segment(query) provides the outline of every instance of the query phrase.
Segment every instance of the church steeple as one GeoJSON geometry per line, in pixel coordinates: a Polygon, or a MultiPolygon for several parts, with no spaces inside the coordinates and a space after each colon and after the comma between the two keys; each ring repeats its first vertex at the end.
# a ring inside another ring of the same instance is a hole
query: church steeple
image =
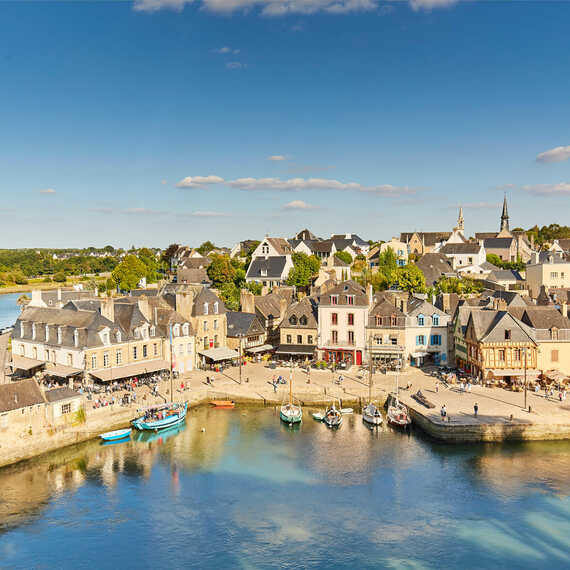
{"type": "Polygon", "coordinates": [[[464,230],[464,219],[462,209],[462,208],[460,205],[457,223],[457,230],[461,231],[462,233],[464,230]]]}
{"type": "Polygon", "coordinates": [[[509,218],[507,204],[507,200],[506,193],[504,197],[503,208],[501,218],[501,222],[500,231],[502,232],[504,231],[509,232],[509,218]]]}

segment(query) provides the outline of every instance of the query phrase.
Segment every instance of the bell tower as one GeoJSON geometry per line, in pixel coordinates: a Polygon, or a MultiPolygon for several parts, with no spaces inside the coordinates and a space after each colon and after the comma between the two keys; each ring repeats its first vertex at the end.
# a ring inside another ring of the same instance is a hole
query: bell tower
{"type": "Polygon", "coordinates": [[[509,218],[507,204],[507,198],[505,193],[502,212],[501,219],[500,229],[500,233],[508,233],[510,232],[509,227],[509,218]]]}

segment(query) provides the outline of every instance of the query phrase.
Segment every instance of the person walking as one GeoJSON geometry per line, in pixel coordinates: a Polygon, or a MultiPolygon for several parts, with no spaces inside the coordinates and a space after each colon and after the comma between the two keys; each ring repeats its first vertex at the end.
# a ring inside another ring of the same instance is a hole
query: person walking
{"type": "Polygon", "coordinates": [[[435,383],[435,392],[438,393],[439,382],[437,380],[435,383]]]}
{"type": "Polygon", "coordinates": [[[474,407],[474,416],[477,417],[478,415],[478,408],[479,410],[478,404],[479,403],[475,402],[474,407]]]}
{"type": "Polygon", "coordinates": [[[446,407],[446,405],[444,404],[441,409],[441,418],[444,420],[447,414],[446,407]]]}
{"type": "Polygon", "coordinates": [[[274,379],[272,383],[273,385],[274,393],[278,392],[277,391],[277,384],[275,380],[274,379]]]}

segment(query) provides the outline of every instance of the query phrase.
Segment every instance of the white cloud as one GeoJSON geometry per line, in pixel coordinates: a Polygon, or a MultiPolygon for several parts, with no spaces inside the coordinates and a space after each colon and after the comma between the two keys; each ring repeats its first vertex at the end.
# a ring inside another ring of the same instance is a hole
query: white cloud
{"type": "Polygon", "coordinates": [[[240,49],[237,49],[226,46],[212,50],[215,52],[213,53],[222,54],[232,54],[236,55],[240,53],[240,49]]]}
{"type": "Polygon", "coordinates": [[[437,8],[443,8],[451,6],[457,3],[460,0],[410,0],[410,4],[411,8],[415,11],[422,10],[431,10],[437,8]]]}
{"type": "Polygon", "coordinates": [[[283,161],[287,160],[287,157],[283,155],[272,155],[268,157],[268,160],[273,161],[283,161]]]}
{"type": "Polygon", "coordinates": [[[561,182],[556,184],[546,184],[526,185],[521,187],[522,190],[533,194],[545,197],[548,196],[557,196],[561,195],[565,196],[570,194],[570,183],[561,182]]]}
{"type": "Polygon", "coordinates": [[[545,163],[560,162],[565,161],[570,159],[570,146],[560,146],[541,153],[537,155],[536,160],[538,162],[545,163]]]}
{"type": "Polygon", "coordinates": [[[224,179],[218,176],[212,175],[206,176],[199,176],[191,177],[193,176],[186,177],[177,183],[175,187],[182,188],[202,188],[207,185],[223,183],[224,179]]]}
{"type": "Polygon", "coordinates": [[[307,203],[301,200],[293,200],[285,205],[282,209],[289,210],[310,210],[317,209],[312,205],[307,203]]]}
{"type": "Polygon", "coordinates": [[[230,62],[226,63],[226,68],[231,69],[240,69],[245,68],[248,66],[247,65],[240,62],[234,61],[235,62],[230,62]]]}
{"type": "Polygon", "coordinates": [[[38,191],[42,194],[55,194],[56,192],[56,190],[52,188],[44,188],[46,189],[41,189],[38,191]]]}

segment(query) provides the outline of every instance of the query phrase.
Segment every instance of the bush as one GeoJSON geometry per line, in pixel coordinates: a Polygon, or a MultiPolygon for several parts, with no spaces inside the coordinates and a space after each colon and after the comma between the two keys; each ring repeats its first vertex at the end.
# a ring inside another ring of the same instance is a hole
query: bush
{"type": "Polygon", "coordinates": [[[49,277],[45,277],[42,281],[44,283],[51,283],[52,281],[52,279],[48,276],[49,277]]]}
{"type": "Polygon", "coordinates": [[[56,282],[61,283],[66,282],[66,276],[64,272],[62,271],[60,271],[53,276],[53,280],[56,282]]]}

